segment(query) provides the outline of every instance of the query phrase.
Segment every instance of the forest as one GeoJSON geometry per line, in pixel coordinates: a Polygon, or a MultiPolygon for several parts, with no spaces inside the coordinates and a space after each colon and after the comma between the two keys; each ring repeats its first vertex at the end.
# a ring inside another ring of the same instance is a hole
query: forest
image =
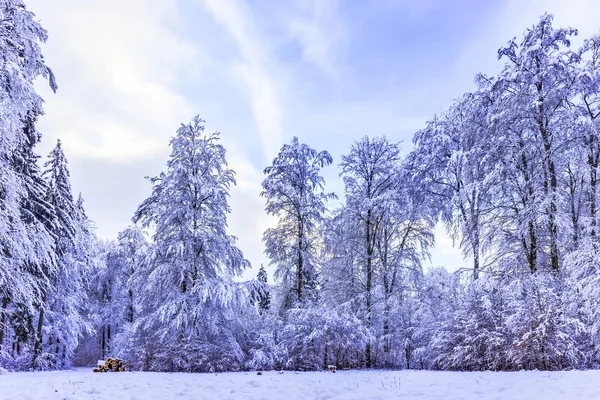
{"type": "Polygon", "coordinates": [[[43,139],[35,124],[43,114],[43,101],[33,84],[44,79],[55,92],[58,83],[41,53],[48,34],[21,0],[0,0],[0,371],[49,370],[92,365],[99,359],[118,355],[137,370],[203,372],[259,370],[320,370],[330,365],[354,369],[513,370],[596,369],[600,363],[600,228],[599,224],[600,110],[600,35],[586,39],[580,48],[570,47],[576,29],[554,27],[552,14],[545,14],[520,37],[511,40],[497,52],[503,70],[496,76],[477,74],[472,91],[463,94],[417,131],[406,155],[392,137],[370,135],[348,145],[347,153],[335,161],[327,150],[316,150],[296,136],[283,145],[271,165],[265,166],[261,193],[266,213],[277,220],[262,236],[269,265],[261,266],[255,280],[244,281],[240,275],[251,267],[228,229],[229,191],[236,181],[218,132],[208,132],[200,115],[174,128],[170,156],[161,175],[149,178],[148,195],[115,240],[99,240],[85,211],[83,197],[72,192],[67,157],[59,140],[43,163],[35,147],[43,139]],[[423,268],[435,243],[434,228],[440,221],[472,265],[452,273],[443,268],[423,268]],[[345,192],[328,192],[321,170],[328,165],[337,169],[345,192]]]}

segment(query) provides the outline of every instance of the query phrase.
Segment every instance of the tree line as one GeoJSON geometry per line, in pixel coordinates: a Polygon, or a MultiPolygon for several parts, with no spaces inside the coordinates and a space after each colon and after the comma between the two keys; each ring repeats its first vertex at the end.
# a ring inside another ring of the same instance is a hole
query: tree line
{"type": "Polygon", "coordinates": [[[414,135],[412,151],[402,157],[400,144],[383,136],[361,138],[342,156],[338,166],[345,191],[339,195],[327,191],[321,171],[335,163],[328,151],[317,151],[294,136],[265,170],[261,191],[267,214],[274,216],[277,224],[263,233],[265,250],[275,281],[269,285],[264,265],[254,280],[242,281],[240,277],[251,266],[227,230],[229,188],[236,184],[235,173],[228,165],[219,132],[208,133],[199,115],[180,127],[170,142],[171,154],[162,174],[149,179],[152,193],[139,206],[128,226],[112,241],[98,240],[80,199],[73,198],[67,161],[59,140],[41,168],[34,147],[42,138],[34,125],[43,111],[41,98],[32,87],[35,79],[42,76],[57,90],[53,73],[45,64],[39,45],[48,37],[21,0],[0,0],[0,89],[2,137],[0,151],[0,369],[58,369],[90,364],[109,355],[127,359],[136,369],[160,371],[217,371],[267,369],[315,370],[334,364],[341,368],[378,368],[490,370],[597,368],[600,339],[597,191],[600,148],[597,117],[600,113],[600,40],[595,35],[574,51],[569,41],[577,30],[555,28],[549,14],[497,52],[504,67],[497,76],[477,75],[475,90],[461,96],[414,135]],[[434,227],[440,220],[473,266],[452,273],[443,268],[423,268],[435,243],[434,227]]]}

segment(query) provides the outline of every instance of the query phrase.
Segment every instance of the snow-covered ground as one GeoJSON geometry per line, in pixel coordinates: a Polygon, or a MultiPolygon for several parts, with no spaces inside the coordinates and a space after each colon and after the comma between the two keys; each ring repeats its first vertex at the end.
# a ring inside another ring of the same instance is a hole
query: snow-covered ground
{"type": "Polygon", "coordinates": [[[57,372],[16,373],[0,375],[0,400],[69,400],[80,399],[109,400],[158,399],[162,400],[243,399],[295,400],[316,399],[467,399],[496,399],[509,400],[526,399],[559,400],[572,399],[582,400],[600,399],[600,371],[528,372],[496,373],[492,372],[472,373],[417,371],[339,371],[335,374],[327,372],[282,373],[266,372],[260,376],[255,373],[185,374],[128,372],[122,373],[93,373],[88,370],[57,372]]]}

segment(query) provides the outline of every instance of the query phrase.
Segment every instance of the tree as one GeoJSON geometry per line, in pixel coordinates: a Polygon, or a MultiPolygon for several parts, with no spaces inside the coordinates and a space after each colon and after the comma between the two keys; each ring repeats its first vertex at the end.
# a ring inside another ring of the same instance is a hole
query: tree
{"type": "MultiPolygon", "coordinates": [[[[366,137],[354,143],[348,155],[342,156],[341,164],[346,196],[346,208],[349,217],[358,222],[360,239],[356,244],[360,250],[358,258],[361,285],[363,289],[365,322],[368,330],[372,328],[372,323],[374,299],[374,291],[378,274],[380,272],[376,254],[378,243],[384,231],[384,222],[389,219],[390,209],[394,202],[398,181],[398,173],[400,158],[398,145],[387,141],[385,137],[372,139],[366,137]]],[[[366,367],[371,368],[371,342],[366,344],[366,367]]]]}
{"type": "MultiPolygon", "coordinates": [[[[36,92],[34,86],[35,79],[40,76],[48,80],[52,89],[56,91],[57,87],[54,76],[50,68],[46,66],[41,51],[40,44],[47,40],[47,32],[34,19],[35,15],[27,9],[23,0],[0,0],[0,12],[2,19],[0,26],[0,54],[2,54],[2,63],[0,63],[0,98],[2,102],[2,140],[0,144],[0,153],[6,156],[13,149],[24,143],[24,127],[36,121],[38,116],[43,113],[42,104],[43,100],[36,92]]],[[[40,140],[38,136],[34,142],[35,143],[40,140]]]]}
{"type": "MultiPolygon", "coordinates": [[[[429,250],[434,244],[435,238],[432,231],[435,225],[436,209],[432,203],[433,199],[423,193],[422,187],[412,180],[410,164],[404,163],[400,171],[399,179],[401,183],[396,189],[395,200],[390,210],[389,215],[381,224],[382,229],[376,243],[376,250],[380,272],[380,284],[383,292],[382,305],[382,322],[383,328],[382,335],[385,367],[391,367],[394,359],[393,344],[406,342],[408,336],[404,322],[411,317],[399,311],[408,311],[407,305],[416,291],[423,274],[423,262],[429,258],[429,250]]],[[[404,353],[410,352],[410,348],[405,348],[404,353]]]]}
{"type": "Polygon", "coordinates": [[[262,312],[269,310],[271,301],[271,295],[268,289],[267,277],[267,273],[262,263],[257,276],[257,281],[261,283],[263,286],[262,290],[256,292],[256,303],[259,308],[262,312]]]}
{"type": "Polygon", "coordinates": [[[125,320],[129,323],[133,323],[135,316],[135,306],[136,302],[134,298],[133,285],[132,280],[135,274],[137,266],[143,262],[147,252],[149,245],[145,234],[138,226],[134,225],[118,233],[118,238],[117,249],[119,257],[121,261],[120,280],[121,286],[125,292],[123,297],[127,299],[124,312],[125,320]]]}
{"type": "Polygon", "coordinates": [[[237,305],[241,303],[248,304],[247,295],[232,279],[240,274],[249,264],[235,245],[235,238],[226,233],[227,216],[231,210],[227,201],[229,189],[235,183],[234,171],[227,167],[224,148],[219,143],[219,132],[206,134],[203,120],[197,116],[188,124],[182,125],[170,143],[172,149],[166,172],[150,180],[153,185],[152,195],[141,204],[135,214],[134,221],[154,230],[153,241],[145,261],[134,273],[134,280],[140,297],[134,298],[142,314],[134,324],[139,333],[148,332],[160,349],[154,369],[202,370],[229,368],[233,368],[241,362],[241,350],[235,337],[237,305]],[[206,359],[198,359],[197,351],[204,352],[206,359]],[[220,357],[216,351],[216,345],[221,346],[220,357]]]}
{"type": "Polygon", "coordinates": [[[34,352],[33,365],[39,368],[61,368],[68,367],[79,340],[85,330],[91,329],[83,314],[83,307],[86,301],[88,284],[87,278],[90,261],[88,255],[94,252],[95,239],[90,230],[90,222],[85,214],[82,198],[75,204],[72,194],[68,164],[59,139],[56,145],[50,153],[43,173],[48,185],[46,200],[54,209],[54,223],[52,233],[55,239],[55,249],[57,260],[56,272],[49,276],[49,285],[43,290],[38,319],[37,336],[34,352]],[[45,323],[46,341],[43,337],[45,323]],[[37,358],[44,352],[44,359],[37,358]]]}
{"type": "MultiPolygon", "coordinates": [[[[7,322],[9,302],[20,305],[12,312],[24,314],[18,317],[21,321],[27,320],[39,298],[41,292],[44,288],[46,279],[56,266],[54,251],[55,242],[51,232],[54,225],[54,208],[45,198],[47,187],[37,163],[38,156],[33,153],[33,148],[39,136],[32,125],[27,125],[27,141],[23,143],[11,155],[9,160],[14,171],[7,173],[20,180],[16,184],[23,186],[19,198],[15,199],[14,208],[21,215],[11,217],[12,233],[3,241],[6,245],[5,250],[7,264],[0,261],[0,281],[6,278],[7,286],[0,284],[0,292],[3,292],[0,313],[0,327],[4,328],[7,322]],[[3,264],[10,267],[6,269],[2,268],[3,264]]],[[[28,343],[29,335],[19,335],[17,357],[22,345],[28,343]]],[[[0,329],[0,351],[3,346],[5,329],[0,329]]],[[[7,215],[11,212],[5,202],[7,215]]]]}
{"type": "Polygon", "coordinates": [[[597,244],[597,233],[598,169],[600,165],[600,122],[598,118],[600,114],[600,35],[596,35],[586,40],[579,52],[582,58],[575,85],[575,98],[573,102],[578,117],[577,131],[581,132],[582,144],[584,149],[586,174],[588,178],[584,180],[586,185],[585,196],[587,200],[589,220],[586,229],[595,248],[597,244]]]}
{"type": "Polygon", "coordinates": [[[472,276],[475,281],[483,268],[482,256],[493,240],[494,230],[490,228],[491,192],[490,177],[494,171],[494,160],[491,156],[490,147],[488,142],[492,132],[487,122],[487,110],[489,106],[489,95],[484,91],[477,93],[469,93],[456,100],[447,112],[431,120],[426,128],[416,133],[414,137],[415,148],[409,158],[418,180],[422,182],[421,189],[440,202],[439,211],[448,231],[454,240],[458,241],[464,254],[473,256],[472,276]]]}
{"type": "Polygon", "coordinates": [[[266,253],[270,259],[270,263],[276,266],[275,275],[281,282],[285,291],[285,308],[299,306],[308,301],[315,301],[318,271],[317,261],[320,236],[318,230],[322,223],[326,200],[334,198],[334,194],[325,192],[324,180],[319,173],[322,167],[332,164],[332,158],[327,151],[318,152],[307,145],[299,142],[297,137],[293,137],[291,144],[285,144],[271,165],[264,170],[266,177],[262,184],[263,190],[260,195],[266,198],[266,212],[278,218],[277,226],[266,231],[263,237],[266,247],[266,253]]]}
{"type": "Polygon", "coordinates": [[[148,244],[145,233],[137,226],[133,225],[118,233],[118,241],[101,244],[99,251],[99,262],[95,263],[91,272],[93,285],[90,289],[90,300],[89,313],[94,324],[94,335],[88,339],[93,339],[94,346],[87,344],[86,352],[93,352],[89,347],[94,347],[94,356],[103,358],[113,355],[122,355],[127,352],[126,343],[131,327],[137,315],[136,304],[136,289],[133,281],[137,266],[143,263],[147,252],[148,244]]]}
{"type": "MultiPolygon", "coordinates": [[[[26,314],[20,320],[25,321],[40,297],[40,293],[48,273],[43,266],[51,270],[53,265],[52,242],[46,225],[49,211],[42,198],[43,186],[33,149],[41,138],[34,126],[38,116],[43,113],[42,98],[35,92],[34,81],[40,76],[49,80],[51,88],[55,91],[56,85],[53,73],[45,64],[39,45],[47,40],[47,33],[34,19],[34,14],[26,9],[24,2],[20,0],[0,0],[0,13],[2,20],[0,27],[0,53],[2,57],[0,64],[0,125],[1,129],[0,154],[0,357],[5,349],[5,332],[11,332],[7,328],[11,304],[17,312],[26,314]]],[[[16,353],[20,353],[20,345],[28,340],[27,334],[20,334],[16,353]]]]}
{"type": "Polygon", "coordinates": [[[496,85],[502,89],[502,94],[505,98],[502,112],[510,118],[511,131],[525,135],[543,162],[539,179],[542,187],[544,216],[546,222],[549,265],[554,274],[558,274],[560,269],[559,217],[559,180],[561,164],[561,156],[564,152],[570,118],[569,99],[575,86],[576,78],[574,66],[580,58],[569,49],[571,36],[578,32],[574,29],[555,29],[552,25],[553,15],[545,14],[540,19],[539,23],[527,30],[520,44],[513,40],[509,41],[508,45],[498,51],[498,56],[507,60],[504,70],[500,73],[496,85]]]}

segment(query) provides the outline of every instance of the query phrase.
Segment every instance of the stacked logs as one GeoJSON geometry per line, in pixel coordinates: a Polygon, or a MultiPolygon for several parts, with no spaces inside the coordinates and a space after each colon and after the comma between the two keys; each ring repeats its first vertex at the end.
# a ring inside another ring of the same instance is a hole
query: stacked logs
{"type": "Polygon", "coordinates": [[[125,362],[117,358],[112,358],[110,357],[105,360],[99,360],[96,368],[93,368],[93,372],[121,372],[125,371],[125,362]]]}

